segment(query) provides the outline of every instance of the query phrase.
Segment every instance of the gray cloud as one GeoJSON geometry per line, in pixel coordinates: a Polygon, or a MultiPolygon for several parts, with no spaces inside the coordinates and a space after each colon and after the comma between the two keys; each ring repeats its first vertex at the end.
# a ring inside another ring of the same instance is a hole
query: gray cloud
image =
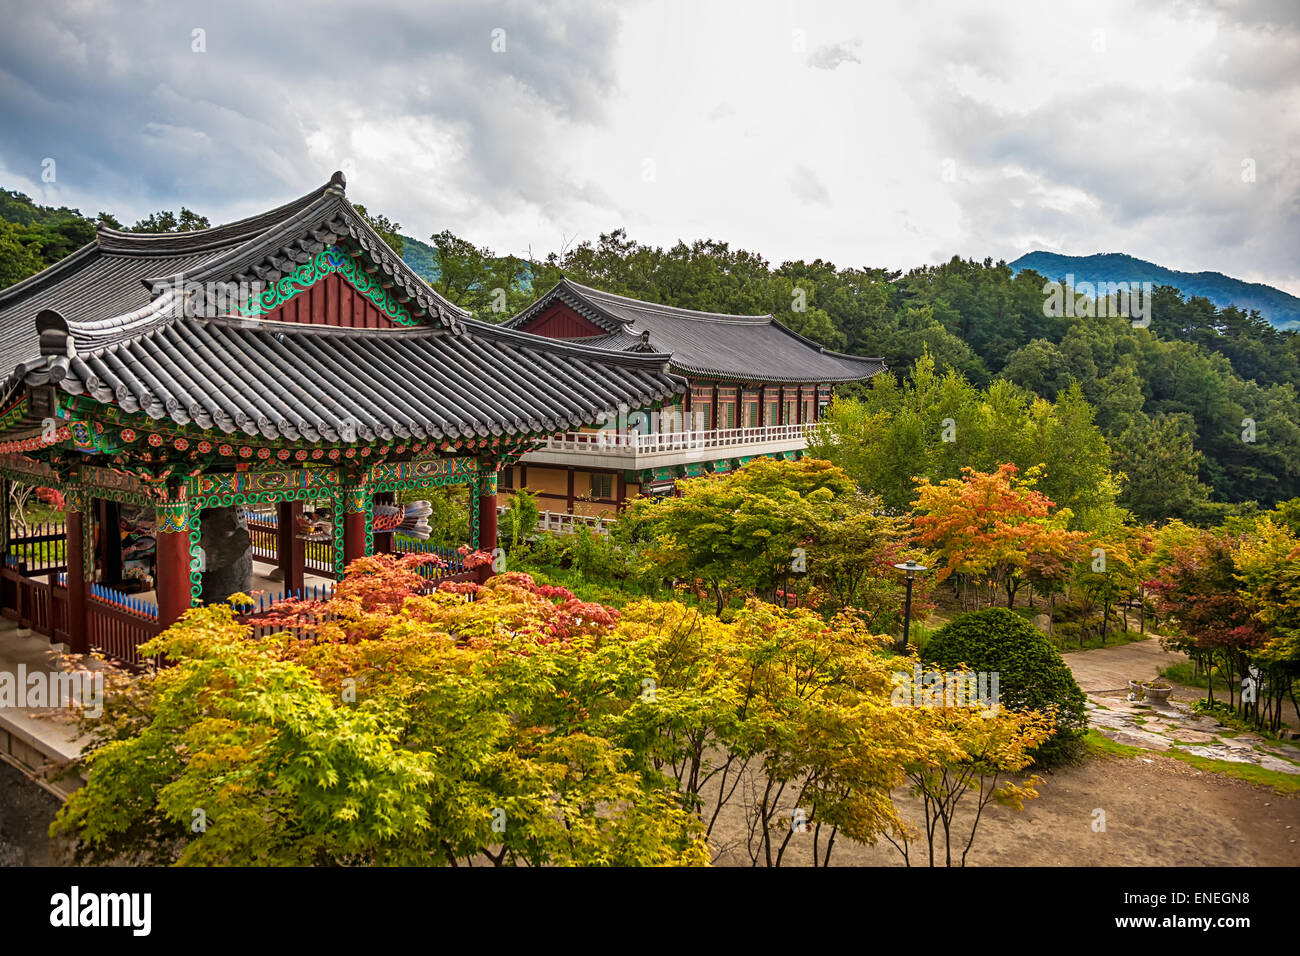
{"type": "MultiPolygon", "coordinates": [[[[1294,285],[1300,278],[1294,251],[1300,241],[1300,169],[1294,144],[1300,139],[1300,115],[1295,112],[1297,31],[1273,25],[1266,29],[1224,22],[1214,45],[1215,55],[1200,57],[1181,83],[1152,88],[1129,81],[1120,70],[1107,82],[1056,94],[1019,109],[1002,108],[955,85],[950,75],[917,71],[916,104],[934,138],[939,157],[954,157],[959,170],[956,183],[934,182],[959,206],[969,254],[1015,257],[1038,246],[1073,254],[1122,251],[1178,268],[1215,270],[1294,285]],[[1254,164],[1254,182],[1243,181],[1243,163],[1254,164]]],[[[973,44],[976,68],[988,60],[981,44],[973,44]]],[[[958,55],[961,47],[940,41],[949,56],[958,55]]]]}
{"type": "Polygon", "coordinates": [[[276,201],[319,182],[352,151],[345,139],[358,125],[425,121],[449,132],[464,157],[448,186],[476,192],[487,202],[506,195],[540,200],[560,186],[524,144],[544,135],[547,122],[597,122],[616,77],[608,58],[619,22],[611,8],[577,4],[402,2],[359,8],[344,3],[318,3],[306,8],[246,2],[188,8],[181,4],[109,4],[59,9],[7,0],[0,7],[7,28],[0,35],[0,154],[7,168],[37,178],[42,158],[55,157],[60,181],[80,194],[186,204],[276,201]],[[312,134],[329,134],[339,155],[320,164],[307,147],[312,134]],[[193,31],[202,30],[207,52],[193,52],[193,31]]]}
{"type": "Polygon", "coordinates": [[[808,65],[816,69],[827,70],[833,70],[843,63],[861,63],[860,59],[850,48],[860,46],[860,41],[855,40],[845,44],[831,44],[819,46],[810,53],[807,60],[808,65]]]}
{"type": "Polygon", "coordinates": [[[831,197],[825,184],[812,169],[802,165],[796,165],[788,178],[790,188],[795,197],[803,202],[827,206],[831,205],[831,197]]]}

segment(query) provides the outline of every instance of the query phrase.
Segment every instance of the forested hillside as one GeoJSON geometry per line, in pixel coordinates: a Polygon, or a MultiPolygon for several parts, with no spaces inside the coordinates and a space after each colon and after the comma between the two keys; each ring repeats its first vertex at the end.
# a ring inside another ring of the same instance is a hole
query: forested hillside
{"type": "Polygon", "coordinates": [[[950,367],[976,390],[1003,379],[1053,403],[1076,382],[1110,448],[1112,469],[1124,473],[1119,503],[1144,519],[1177,517],[1209,522],[1228,510],[1213,504],[1271,503],[1300,495],[1300,335],[1275,329],[1260,317],[1161,287],[1154,290],[1150,328],[1137,328],[1127,318],[1045,315],[1044,277],[1028,270],[1015,274],[1005,262],[958,260],[901,273],[875,269],[841,268],[823,260],[787,262],[774,267],[761,257],[712,240],[663,248],[641,245],[618,230],[533,266],[536,288],[548,288],[562,273],[593,286],[667,304],[724,312],[774,313],[784,324],[832,348],[884,357],[897,377],[908,378],[916,360],[928,351],[939,368],[950,367]]]}
{"type": "MultiPolygon", "coordinates": [[[[729,313],[774,313],[781,322],[833,349],[884,357],[893,374],[873,389],[910,381],[916,361],[928,353],[939,376],[951,368],[956,377],[947,392],[987,418],[994,406],[1034,413],[1033,398],[1071,410],[1082,400],[1102,441],[1078,445],[1120,475],[1118,504],[1142,519],[1182,518],[1203,523],[1300,495],[1300,334],[1276,329],[1260,316],[1161,286],[1154,292],[1149,329],[1122,318],[1047,314],[1043,275],[1000,262],[957,259],[905,272],[839,266],[821,259],[773,264],[757,254],[709,239],[664,248],[640,244],[620,229],[535,262],[498,254],[444,231],[425,242],[402,238],[400,225],[379,214],[369,219],[443,295],[489,321],[505,320],[564,275],[597,288],[671,305],[729,313]],[[1020,391],[1020,398],[988,387],[1000,380],[1020,391]]],[[[74,210],[36,206],[19,193],[0,193],[0,286],[8,285],[67,254],[94,236],[94,223],[74,210]]],[[[881,419],[862,433],[893,441],[887,429],[917,428],[902,392],[883,392],[858,407],[881,419]]],[[[162,210],[130,227],[142,231],[200,228],[208,220],[184,208],[177,214],[162,210]]],[[[954,477],[955,456],[942,454],[934,478],[954,477]]],[[[119,225],[103,212],[99,220],[119,225]]]]}
{"type": "Polygon", "coordinates": [[[1171,285],[1187,296],[1203,296],[1219,307],[1234,305],[1244,310],[1257,309],[1265,319],[1278,328],[1300,329],[1300,298],[1267,285],[1240,280],[1212,271],[1194,273],[1175,270],[1121,253],[1111,253],[1086,256],[1071,256],[1035,250],[1009,263],[1013,271],[1029,269],[1055,281],[1065,281],[1066,276],[1073,276],[1075,281],[1150,282],[1154,285],[1171,285]]]}

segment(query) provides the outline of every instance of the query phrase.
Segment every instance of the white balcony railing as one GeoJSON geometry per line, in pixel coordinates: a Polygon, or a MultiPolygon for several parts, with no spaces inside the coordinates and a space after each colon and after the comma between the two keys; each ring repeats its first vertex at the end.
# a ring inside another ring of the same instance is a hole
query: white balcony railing
{"type": "Polygon", "coordinates": [[[540,450],[555,452],[592,452],[604,455],[624,455],[633,457],[682,450],[751,446],[782,442],[805,442],[811,437],[810,433],[823,427],[824,423],[801,423],[742,428],[645,433],[609,431],[573,432],[550,437],[540,450]]]}
{"type": "MultiPolygon", "coordinates": [[[[580,527],[584,526],[600,534],[606,534],[615,520],[614,516],[594,516],[561,512],[541,511],[536,524],[536,530],[540,532],[573,533],[580,527]]],[[[498,516],[503,515],[509,510],[508,506],[498,506],[498,516]]]]}

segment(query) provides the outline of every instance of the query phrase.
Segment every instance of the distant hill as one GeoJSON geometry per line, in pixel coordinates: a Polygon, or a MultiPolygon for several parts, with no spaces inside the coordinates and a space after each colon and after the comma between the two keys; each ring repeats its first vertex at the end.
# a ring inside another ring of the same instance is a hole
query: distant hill
{"type": "Polygon", "coordinates": [[[1220,308],[1234,306],[1244,311],[1257,310],[1266,320],[1279,329],[1300,329],[1300,298],[1264,284],[1247,282],[1216,272],[1191,273],[1174,270],[1121,253],[1100,254],[1088,256],[1071,256],[1035,250],[1008,264],[1015,273],[1029,268],[1054,281],[1063,281],[1066,275],[1073,275],[1075,283],[1105,281],[1152,282],[1176,287],[1186,296],[1202,296],[1220,308]]]}
{"type": "Polygon", "coordinates": [[[426,243],[403,234],[401,237],[403,246],[402,259],[427,282],[434,283],[440,277],[440,273],[436,249],[426,243]]]}
{"type": "MultiPolygon", "coordinates": [[[[427,243],[402,234],[403,249],[402,259],[426,281],[433,284],[440,280],[441,274],[437,249],[427,243]]],[[[531,271],[525,262],[519,277],[520,284],[526,291],[531,285],[531,271]]],[[[498,262],[503,260],[497,259],[491,261],[498,262]]]]}

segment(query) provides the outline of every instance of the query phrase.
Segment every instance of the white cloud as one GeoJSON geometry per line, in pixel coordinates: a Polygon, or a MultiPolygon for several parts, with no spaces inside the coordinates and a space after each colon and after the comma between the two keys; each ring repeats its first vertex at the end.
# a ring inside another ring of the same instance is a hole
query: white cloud
{"type": "Polygon", "coordinates": [[[359,19],[352,4],[321,3],[307,16],[269,4],[160,5],[142,19],[116,4],[75,6],[55,13],[15,0],[0,0],[7,28],[0,42],[0,178],[44,201],[112,211],[125,220],[182,203],[219,220],[245,215],[310,189],[349,159],[351,196],[424,238],[444,227],[503,252],[543,252],[621,225],[642,242],[712,237],[773,259],[824,257],[843,265],[911,266],[957,254],[1013,258],[1037,246],[1074,254],[1121,250],[1181,270],[1213,269],[1300,292],[1297,70],[1300,31],[1292,4],[1064,2],[1045,15],[1039,3],[894,3],[816,7],[761,0],[744,6],[706,0],[592,4],[376,2],[359,19]],[[59,182],[40,183],[40,159],[58,159],[59,182]],[[190,30],[206,28],[208,53],[190,52],[190,30]],[[1255,160],[1256,182],[1242,182],[1241,162],[1255,160]],[[504,30],[505,52],[493,52],[493,30],[504,30]]]}

